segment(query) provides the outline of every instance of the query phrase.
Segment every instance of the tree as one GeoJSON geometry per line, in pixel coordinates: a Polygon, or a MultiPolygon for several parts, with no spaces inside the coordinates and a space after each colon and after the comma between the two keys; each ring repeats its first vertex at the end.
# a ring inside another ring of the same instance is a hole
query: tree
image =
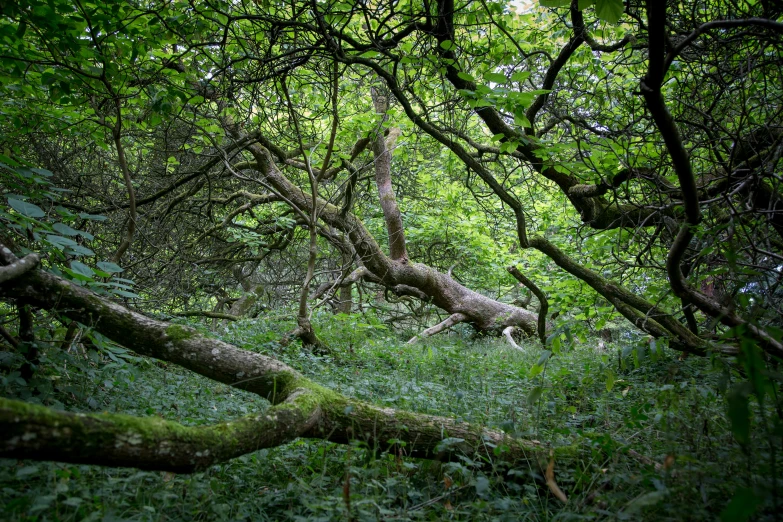
{"type": "MultiPolygon", "coordinates": [[[[559,267],[558,277],[587,285],[593,291],[552,300],[569,317],[598,296],[641,331],[687,353],[739,353],[748,339],[775,359],[783,354],[780,325],[783,212],[779,168],[781,145],[780,11],[766,3],[693,2],[681,4],[602,1],[541,2],[554,8],[515,15],[504,2],[327,3],[211,2],[135,4],[21,4],[3,11],[3,88],[9,100],[4,144],[18,160],[47,167],[55,185],[77,188],[59,213],[70,220],[108,213],[111,230],[96,241],[98,255],[133,272],[140,294],[162,297],[156,309],[229,320],[247,312],[265,267],[281,290],[279,301],[298,297],[296,334],[307,345],[318,345],[308,303],[322,304],[331,292],[368,281],[397,296],[418,299],[445,311],[448,317],[413,338],[435,334],[464,321],[482,333],[539,335],[546,344],[547,297],[535,280],[550,277],[542,271],[509,271],[535,294],[541,306],[537,314],[461,284],[456,275],[454,245],[445,239],[443,260],[417,263],[417,236],[405,209],[471,196],[470,209],[497,223],[491,255],[509,265],[523,252],[531,265],[559,267]],[[378,242],[381,236],[388,240],[388,255],[378,242]]],[[[118,341],[145,327],[150,346],[129,346],[140,353],[169,360],[229,384],[245,386],[240,352],[132,313],[41,271],[24,271],[9,250],[3,269],[2,296],[20,303],[19,339],[31,305],[55,311],[118,341]]],[[[348,424],[382,418],[401,441],[393,419],[402,414],[346,402],[271,361],[259,360],[260,394],[270,399],[290,420],[255,419],[242,425],[251,433],[266,422],[274,445],[296,436],[333,436],[335,441],[349,440],[348,424]],[[361,421],[338,410],[355,406],[361,421]]],[[[46,239],[54,249],[44,265],[48,270],[71,270],[94,282],[95,271],[75,256],[91,256],[51,234],[46,239]]],[[[44,215],[23,205],[43,200],[13,167],[23,190],[6,222],[23,223],[44,215]]],[[[25,411],[16,429],[29,429],[28,414],[46,427],[45,411],[8,403],[6,422],[25,411]]],[[[10,241],[32,242],[21,225],[1,237],[17,253],[27,253],[10,241]]],[[[239,435],[236,447],[217,459],[241,453],[257,442],[239,435]]],[[[531,444],[492,435],[517,454],[531,444]]],[[[186,460],[210,445],[215,432],[204,432],[204,445],[182,453],[186,460]]],[[[9,447],[6,454],[42,451],[37,444],[9,447]]],[[[56,452],[59,441],[50,441],[51,458],[82,458],[56,452]]],[[[421,428],[446,421],[412,416],[421,428]]],[[[433,455],[437,444],[431,437],[422,455],[433,455]]],[[[475,428],[448,424],[462,434],[475,428]]]]}

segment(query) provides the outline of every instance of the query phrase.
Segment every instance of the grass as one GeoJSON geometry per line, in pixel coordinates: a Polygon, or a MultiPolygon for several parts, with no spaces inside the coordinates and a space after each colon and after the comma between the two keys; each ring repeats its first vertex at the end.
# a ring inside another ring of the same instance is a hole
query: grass
{"type": "MultiPolygon", "coordinates": [[[[775,473],[768,438],[756,435],[748,446],[738,445],[732,433],[722,392],[726,366],[708,358],[678,360],[674,351],[636,352],[631,341],[600,351],[591,339],[565,346],[541,364],[543,348],[530,341],[522,353],[495,339],[472,340],[458,334],[443,335],[411,346],[404,343],[403,337],[352,315],[324,323],[319,333],[336,351],[332,358],[317,357],[294,345],[284,348],[273,342],[288,325],[272,321],[242,322],[219,333],[227,341],[277,357],[321,383],[344,394],[382,405],[452,417],[497,428],[553,445],[578,444],[581,449],[576,465],[555,467],[557,482],[570,498],[565,507],[530,477],[530,470],[483,469],[466,457],[452,464],[400,458],[359,444],[344,446],[305,440],[251,454],[193,475],[47,463],[0,461],[0,517],[4,520],[492,520],[715,520],[736,492],[743,506],[752,505],[759,519],[774,519],[776,496],[759,493],[775,473]]],[[[12,373],[2,377],[3,394],[79,411],[107,411],[160,416],[187,424],[211,423],[268,407],[264,400],[167,365],[111,348],[101,352],[63,354],[53,349],[46,352],[45,366],[34,390],[21,385],[12,373]]]]}

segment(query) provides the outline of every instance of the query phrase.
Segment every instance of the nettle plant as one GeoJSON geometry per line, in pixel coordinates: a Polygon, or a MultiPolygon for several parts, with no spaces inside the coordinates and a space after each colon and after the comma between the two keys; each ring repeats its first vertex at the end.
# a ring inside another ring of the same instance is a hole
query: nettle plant
{"type": "Polygon", "coordinates": [[[117,276],[125,270],[114,262],[99,259],[90,246],[97,239],[88,229],[105,220],[106,216],[70,211],[62,202],[63,195],[70,191],[54,186],[50,179],[53,175],[50,171],[32,166],[21,160],[11,158],[0,154],[0,184],[7,207],[0,206],[0,236],[20,254],[36,253],[41,256],[43,268],[101,295],[134,298],[139,296],[132,292],[134,281],[117,276]]]}

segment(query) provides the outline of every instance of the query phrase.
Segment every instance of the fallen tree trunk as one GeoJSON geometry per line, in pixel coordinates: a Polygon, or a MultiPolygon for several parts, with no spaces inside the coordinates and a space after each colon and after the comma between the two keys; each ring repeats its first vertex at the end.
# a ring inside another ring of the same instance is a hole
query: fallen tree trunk
{"type": "MultiPolygon", "coordinates": [[[[412,457],[447,459],[463,454],[479,460],[491,455],[518,466],[530,467],[541,473],[546,469],[549,450],[539,442],[516,439],[502,432],[447,418],[383,408],[338,394],[313,382],[280,361],[201,335],[194,329],[148,318],[47,272],[33,270],[0,285],[0,296],[52,311],[90,327],[139,354],[176,364],[217,381],[257,394],[272,403],[266,411],[230,421],[208,426],[186,427],[172,421],[107,414],[79,414],[55,411],[45,407],[7,399],[0,399],[0,429],[4,435],[0,448],[0,457],[57,461],[185,472],[192,472],[261,448],[278,446],[301,436],[341,443],[360,440],[375,448],[390,449],[412,457]],[[446,438],[456,442],[452,444],[443,443],[446,438]]],[[[574,451],[570,446],[555,450],[565,458],[574,451]]]]}

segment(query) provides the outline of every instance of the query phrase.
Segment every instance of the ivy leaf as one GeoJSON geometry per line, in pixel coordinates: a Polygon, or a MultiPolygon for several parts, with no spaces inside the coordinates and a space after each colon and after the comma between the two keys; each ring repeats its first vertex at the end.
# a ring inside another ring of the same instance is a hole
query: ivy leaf
{"type": "Polygon", "coordinates": [[[600,19],[612,24],[616,24],[621,17],[624,11],[623,0],[596,0],[596,13],[600,19]]]}
{"type": "Polygon", "coordinates": [[[9,197],[7,200],[10,206],[15,210],[26,217],[35,218],[42,217],[46,215],[42,209],[36,205],[25,201],[9,197]]]}

